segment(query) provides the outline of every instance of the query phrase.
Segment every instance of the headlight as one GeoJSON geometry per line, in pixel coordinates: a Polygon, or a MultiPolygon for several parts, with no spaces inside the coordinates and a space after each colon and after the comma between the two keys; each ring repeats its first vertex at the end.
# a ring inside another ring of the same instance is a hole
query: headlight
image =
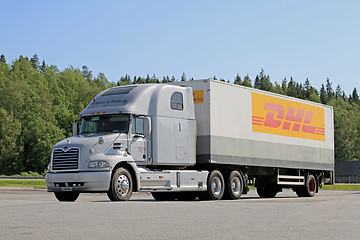
{"type": "Polygon", "coordinates": [[[108,168],[109,166],[109,164],[105,161],[91,161],[90,163],[89,161],[88,167],[91,168],[108,168]]]}

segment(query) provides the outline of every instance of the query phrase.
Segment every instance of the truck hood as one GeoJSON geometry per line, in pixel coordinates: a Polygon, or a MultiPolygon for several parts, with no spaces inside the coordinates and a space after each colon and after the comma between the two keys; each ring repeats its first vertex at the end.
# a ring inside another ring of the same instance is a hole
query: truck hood
{"type": "Polygon", "coordinates": [[[126,139],[126,134],[112,133],[106,134],[102,133],[98,133],[96,134],[83,134],[65,139],[57,143],[53,148],[54,149],[60,148],[62,149],[66,148],[77,147],[81,149],[85,148],[89,149],[94,147],[99,149],[100,145],[102,149],[106,149],[111,145],[118,139],[126,139]],[[101,146],[98,142],[98,141],[101,136],[104,140],[104,142],[101,146]]]}

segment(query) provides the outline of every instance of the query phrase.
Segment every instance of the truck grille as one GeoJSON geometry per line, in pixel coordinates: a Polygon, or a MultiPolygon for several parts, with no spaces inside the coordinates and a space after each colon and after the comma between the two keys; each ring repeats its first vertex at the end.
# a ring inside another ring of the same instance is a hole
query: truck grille
{"type": "Polygon", "coordinates": [[[66,151],[62,149],[55,149],[53,152],[53,158],[52,169],[55,170],[76,170],[78,169],[79,149],[77,148],[71,148],[66,151]]]}

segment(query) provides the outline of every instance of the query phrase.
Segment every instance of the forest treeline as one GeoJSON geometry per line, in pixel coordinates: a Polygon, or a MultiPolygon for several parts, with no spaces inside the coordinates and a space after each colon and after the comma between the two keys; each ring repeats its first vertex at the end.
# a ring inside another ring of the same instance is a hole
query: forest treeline
{"type": "MultiPolygon", "coordinates": [[[[111,87],[131,84],[154,83],[166,83],[170,82],[192,80],[183,73],[180,79],[167,76],[160,79],[154,75],[143,77],[137,76],[131,77],[127,75],[123,76],[115,83],[109,81],[102,72],[94,77],[88,67],[84,66],[80,69],[71,66],[61,71],[55,65],[49,65],[44,61],[40,62],[36,54],[31,58],[21,56],[9,64],[3,54],[0,59],[0,174],[15,174],[29,171],[43,173],[48,165],[51,155],[51,149],[55,143],[71,135],[73,122],[77,120],[80,112],[85,108],[92,98],[100,92],[111,87]]],[[[348,96],[339,85],[334,89],[328,78],[319,90],[313,88],[307,78],[303,84],[290,79],[283,79],[279,82],[272,82],[269,76],[261,69],[260,73],[252,80],[248,75],[242,77],[238,74],[232,82],[241,85],[330,105],[334,107],[335,135],[335,161],[352,161],[360,159],[360,100],[356,88],[348,96]]],[[[218,81],[225,81],[223,78],[218,81]]]]}

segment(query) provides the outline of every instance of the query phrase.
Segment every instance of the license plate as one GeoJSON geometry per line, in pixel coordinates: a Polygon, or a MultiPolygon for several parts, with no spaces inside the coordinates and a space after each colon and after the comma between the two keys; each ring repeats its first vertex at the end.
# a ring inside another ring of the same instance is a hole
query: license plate
{"type": "Polygon", "coordinates": [[[61,187],[61,191],[73,191],[73,188],[71,187],[61,187]]]}

